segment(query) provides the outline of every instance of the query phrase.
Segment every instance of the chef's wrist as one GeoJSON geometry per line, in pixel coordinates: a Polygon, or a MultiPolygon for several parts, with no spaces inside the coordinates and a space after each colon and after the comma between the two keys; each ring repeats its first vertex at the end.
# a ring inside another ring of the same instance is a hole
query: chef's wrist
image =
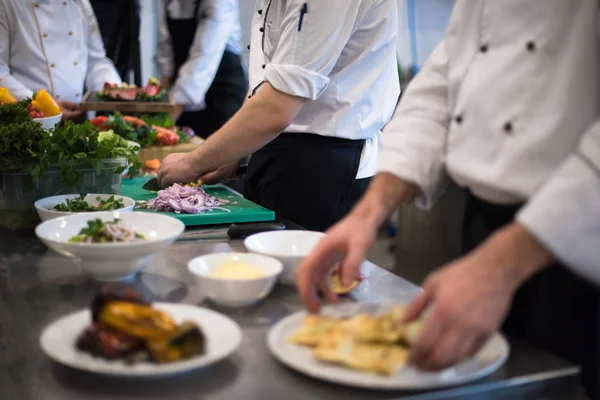
{"type": "Polygon", "coordinates": [[[481,246],[492,248],[490,252],[492,256],[501,261],[487,263],[492,268],[499,268],[500,278],[503,279],[516,289],[523,283],[538,272],[554,262],[554,257],[536,238],[533,234],[528,231],[525,226],[517,222],[514,222],[498,231],[490,238],[489,242],[481,246]]]}

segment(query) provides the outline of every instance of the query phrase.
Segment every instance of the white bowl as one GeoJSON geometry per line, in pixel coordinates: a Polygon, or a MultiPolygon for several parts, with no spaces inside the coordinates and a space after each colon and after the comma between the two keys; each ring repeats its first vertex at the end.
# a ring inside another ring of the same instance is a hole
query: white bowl
{"type": "MultiPolygon", "coordinates": [[[[81,197],[77,194],[70,194],[68,195],[61,195],[44,198],[35,202],[34,205],[41,220],[44,221],[73,214],[93,214],[97,212],[65,212],[53,210],[52,208],[57,205],[63,203],[68,199],[73,199],[81,197]]],[[[130,198],[118,195],[113,196],[118,200],[122,200],[124,207],[113,211],[128,212],[133,211],[135,204],[134,200],[130,198]]],[[[89,194],[83,199],[92,206],[97,206],[99,202],[97,201],[98,196],[102,200],[106,200],[114,195],[109,194],[89,194]]]]}
{"type": "Polygon", "coordinates": [[[152,255],[160,252],[173,243],[184,230],[186,226],[180,221],[167,215],[138,212],[114,212],[103,212],[75,214],[49,220],[38,225],[36,229],[36,234],[48,247],[65,256],[75,258],[83,270],[93,278],[102,281],[118,281],[131,278],[148,263],[152,255]],[[127,243],[68,243],[71,237],[78,234],[82,228],[87,226],[87,220],[100,219],[104,221],[111,221],[118,217],[136,232],[145,236],[146,240],[127,243]]]}
{"type": "Polygon", "coordinates": [[[32,120],[42,124],[42,128],[46,130],[48,130],[54,128],[56,124],[57,124],[61,121],[63,113],[61,113],[58,115],[49,117],[39,118],[35,118],[32,120]]]}
{"type": "Polygon", "coordinates": [[[291,285],[295,284],[295,275],[298,265],[308,256],[325,234],[321,232],[305,231],[284,230],[282,231],[275,231],[265,232],[253,235],[245,239],[244,245],[250,252],[269,256],[280,260],[283,264],[283,271],[279,278],[279,283],[291,285]]]}
{"type": "Polygon", "coordinates": [[[281,262],[273,258],[257,254],[241,253],[224,253],[201,256],[193,259],[188,263],[188,270],[194,275],[199,289],[204,296],[217,304],[228,307],[243,307],[251,305],[264,298],[271,292],[283,267],[281,262]],[[264,273],[264,277],[253,279],[226,279],[209,276],[214,270],[229,261],[245,263],[253,266],[264,273]]]}

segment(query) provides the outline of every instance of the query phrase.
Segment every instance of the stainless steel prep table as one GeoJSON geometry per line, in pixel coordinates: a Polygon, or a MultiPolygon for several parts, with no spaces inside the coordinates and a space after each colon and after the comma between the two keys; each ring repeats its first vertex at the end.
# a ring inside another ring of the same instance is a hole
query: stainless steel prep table
{"type": "MultiPolygon", "coordinates": [[[[87,374],[65,368],[46,359],[38,344],[38,336],[45,325],[63,315],[88,306],[90,298],[102,284],[87,280],[72,262],[50,251],[30,232],[16,232],[0,231],[0,378],[0,399],[70,400],[97,399],[170,399],[174,400],[213,399],[393,399],[505,399],[566,399],[577,385],[578,369],[562,360],[513,340],[511,356],[505,366],[493,376],[469,385],[427,393],[387,392],[367,391],[328,384],[301,375],[278,363],[269,353],[266,344],[266,335],[270,326],[283,317],[302,308],[293,287],[277,287],[268,299],[253,308],[245,310],[219,309],[207,303],[201,304],[229,315],[242,326],[244,333],[243,344],[237,353],[229,359],[206,369],[167,379],[139,381],[115,380],[87,374]]],[[[196,242],[178,242],[152,262],[148,268],[132,282],[133,286],[154,300],[198,304],[202,301],[185,269],[186,262],[197,255],[234,250],[244,252],[242,240],[215,239],[196,242]]],[[[355,300],[369,302],[406,302],[419,290],[415,286],[391,273],[371,264],[366,272],[368,277],[354,296],[355,300]]]]}

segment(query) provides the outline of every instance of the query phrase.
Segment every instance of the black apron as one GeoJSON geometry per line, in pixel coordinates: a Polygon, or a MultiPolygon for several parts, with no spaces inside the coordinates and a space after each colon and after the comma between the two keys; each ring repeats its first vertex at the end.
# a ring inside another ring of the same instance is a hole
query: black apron
{"type": "MultiPolygon", "coordinates": [[[[525,283],[516,293],[512,307],[502,329],[508,335],[524,339],[530,344],[551,352],[582,367],[582,383],[591,398],[597,400],[600,396],[600,297],[598,289],[574,275],[566,268],[557,264],[542,271],[525,283]]],[[[479,199],[468,192],[463,231],[463,250],[465,254],[475,248],[495,231],[513,220],[521,205],[500,206],[479,199]]]]}
{"type": "Polygon", "coordinates": [[[323,231],[344,217],[365,192],[371,178],[355,180],[365,140],[351,140],[329,137],[306,133],[284,133],[251,156],[244,185],[244,196],[251,200],[275,211],[278,215],[286,218],[309,230],[323,231]]]}
{"type": "MultiPolygon", "coordinates": [[[[240,109],[244,101],[247,89],[247,80],[240,56],[229,51],[225,50],[214,80],[205,97],[206,108],[200,111],[190,112],[184,112],[176,123],[180,126],[190,126],[199,137],[206,138],[219,129],[240,109]]],[[[172,43],[175,67],[175,78],[178,74],[180,69],[189,57],[189,51],[193,43],[199,22],[198,11],[202,0],[197,0],[194,18],[186,19],[171,19],[167,13],[167,24],[172,43]]]]}

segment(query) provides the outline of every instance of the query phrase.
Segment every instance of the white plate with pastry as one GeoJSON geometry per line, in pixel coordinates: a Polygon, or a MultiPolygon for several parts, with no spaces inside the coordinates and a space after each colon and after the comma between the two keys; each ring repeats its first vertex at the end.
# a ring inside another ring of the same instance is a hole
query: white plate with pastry
{"type": "Polygon", "coordinates": [[[411,343],[415,343],[420,327],[419,322],[407,326],[400,321],[405,308],[400,306],[373,304],[345,303],[323,307],[320,315],[309,315],[304,312],[297,312],[285,318],[272,327],[268,336],[268,348],[278,360],[289,367],[312,377],[343,385],[382,390],[411,390],[432,389],[461,384],[482,378],[494,372],[502,366],[508,357],[510,351],[508,341],[500,334],[494,334],[476,356],[451,368],[438,372],[423,372],[407,364],[411,343]]]}

